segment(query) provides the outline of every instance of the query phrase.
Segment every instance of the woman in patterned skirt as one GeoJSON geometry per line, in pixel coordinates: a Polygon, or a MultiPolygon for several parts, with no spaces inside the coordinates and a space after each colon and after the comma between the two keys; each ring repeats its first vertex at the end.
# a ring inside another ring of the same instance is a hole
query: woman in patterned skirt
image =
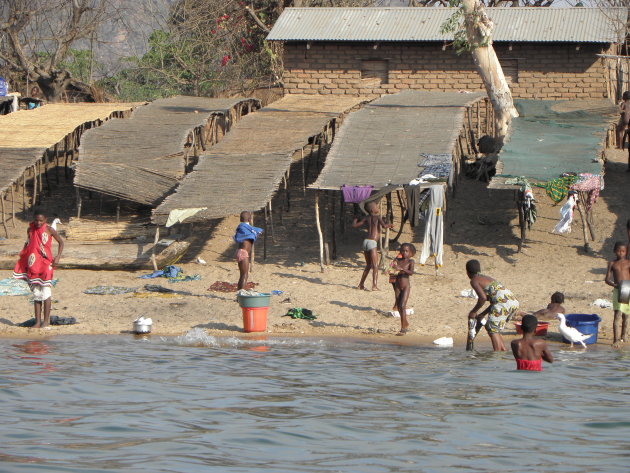
{"type": "Polygon", "coordinates": [[[490,277],[481,274],[481,269],[479,261],[475,260],[471,260],[466,263],[466,271],[471,285],[478,297],[477,303],[469,313],[469,319],[476,319],[484,324],[492,342],[493,351],[504,351],[506,350],[501,334],[506,324],[519,310],[519,303],[511,291],[504,287],[501,283],[490,277]],[[484,311],[478,314],[478,312],[487,301],[491,304],[484,311]]]}

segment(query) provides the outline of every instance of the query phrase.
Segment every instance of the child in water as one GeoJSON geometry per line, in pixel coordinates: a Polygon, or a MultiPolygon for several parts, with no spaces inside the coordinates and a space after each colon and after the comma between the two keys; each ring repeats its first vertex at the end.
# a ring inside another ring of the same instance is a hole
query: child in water
{"type": "Polygon", "coordinates": [[[566,311],[562,304],[564,303],[564,294],[560,292],[556,292],[551,295],[550,302],[545,309],[541,309],[537,311],[532,315],[536,316],[540,320],[550,321],[555,319],[557,313],[566,314],[566,311]]]}
{"type": "Polygon", "coordinates": [[[529,314],[523,317],[522,324],[523,338],[511,341],[511,347],[517,366],[517,370],[542,371],[542,359],[553,364],[553,355],[549,350],[545,341],[542,339],[534,337],[534,335],[538,322],[537,318],[533,315],[529,314]]]}
{"type": "Polygon", "coordinates": [[[478,296],[477,302],[468,315],[469,319],[475,319],[482,324],[485,319],[485,326],[491,340],[494,351],[505,351],[506,349],[501,335],[506,323],[519,313],[519,303],[512,292],[493,278],[482,274],[479,260],[469,260],[466,264],[466,271],[469,278],[471,286],[478,296]],[[479,314],[477,313],[483,306],[487,301],[490,305],[479,314]]]}
{"type": "Polygon", "coordinates": [[[401,245],[399,255],[396,259],[392,261],[390,272],[390,282],[393,281],[393,286],[395,294],[396,306],[401,319],[401,328],[397,335],[401,336],[407,333],[409,324],[407,320],[407,311],[406,307],[411,289],[409,276],[414,274],[414,260],[412,259],[416,252],[415,246],[409,243],[405,243],[401,245]]]}

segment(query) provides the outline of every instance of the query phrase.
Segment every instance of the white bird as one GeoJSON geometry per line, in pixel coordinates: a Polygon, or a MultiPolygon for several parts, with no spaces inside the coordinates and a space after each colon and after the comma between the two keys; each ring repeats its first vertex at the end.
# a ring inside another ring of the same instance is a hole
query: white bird
{"type": "Polygon", "coordinates": [[[58,227],[56,226],[61,224],[61,220],[59,218],[55,218],[51,224],[51,226],[56,232],[57,228],[58,227]]]}
{"type": "Polygon", "coordinates": [[[565,339],[570,341],[572,348],[574,343],[579,343],[585,348],[587,348],[585,342],[583,341],[593,336],[595,334],[583,334],[576,329],[572,327],[568,327],[566,324],[565,315],[560,313],[556,314],[556,318],[560,321],[559,330],[561,334],[565,339]]]}

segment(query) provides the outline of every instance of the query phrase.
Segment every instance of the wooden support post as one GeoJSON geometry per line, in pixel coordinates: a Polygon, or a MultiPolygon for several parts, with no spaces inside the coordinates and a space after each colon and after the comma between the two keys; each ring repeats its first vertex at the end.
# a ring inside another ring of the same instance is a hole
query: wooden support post
{"type": "Polygon", "coordinates": [[[334,197],[333,191],[329,191],[329,199],[331,203],[332,207],[331,212],[331,227],[332,249],[332,259],[335,260],[337,259],[337,253],[336,230],[336,203],[334,197]]]}
{"type": "Polygon", "coordinates": [[[37,161],[37,165],[39,188],[40,201],[41,201],[41,197],[43,193],[44,186],[43,181],[43,174],[41,170],[42,165],[42,161],[37,161]]]}
{"type": "MultiPolygon", "coordinates": [[[[319,163],[321,161],[322,149],[322,137],[320,134],[318,137],[318,142],[317,161],[319,163]]],[[[318,164],[318,169],[319,169],[319,165],[318,164]]]]}
{"type": "Polygon", "coordinates": [[[12,182],[11,187],[11,196],[12,202],[11,206],[12,214],[12,220],[13,228],[16,228],[15,217],[15,198],[14,185],[12,182]]]}
{"type": "Polygon", "coordinates": [[[268,223],[268,216],[267,205],[265,205],[264,208],[264,222],[263,229],[264,227],[263,238],[263,261],[267,261],[267,245],[268,223]]]}
{"type": "Polygon", "coordinates": [[[4,206],[5,195],[3,192],[0,196],[1,207],[2,215],[2,223],[5,233],[5,237],[9,239],[9,235],[6,223],[5,216],[5,204],[4,206]]]}
{"type": "Polygon", "coordinates": [[[35,206],[37,201],[37,187],[38,189],[37,176],[36,167],[34,164],[32,168],[33,170],[33,191],[32,206],[35,206]]]}
{"type": "Polygon", "coordinates": [[[339,219],[340,233],[343,235],[341,236],[345,235],[345,210],[343,192],[339,191],[340,199],[340,212],[339,219]]]}
{"type": "Polygon", "coordinates": [[[516,200],[519,219],[519,224],[521,236],[518,247],[518,252],[521,252],[526,238],[526,223],[523,206],[523,202],[524,196],[521,190],[517,191],[517,196],[516,200]]]}
{"type": "Polygon", "coordinates": [[[156,249],[158,241],[159,241],[160,235],[159,225],[156,225],[156,230],[154,239],[154,243],[152,249],[151,260],[154,270],[157,271],[158,269],[156,257],[156,249]]]}
{"type": "Polygon", "coordinates": [[[289,182],[289,178],[288,171],[287,171],[284,176],[285,204],[285,211],[289,213],[290,207],[290,201],[289,182]]]}
{"type": "Polygon", "coordinates": [[[578,198],[576,206],[580,215],[582,226],[583,235],[584,243],[584,249],[585,253],[590,253],[591,249],[588,241],[587,230],[587,225],[582,207],[583,203],[580,200],[580,198],[578,198]]]}
{"type": "Polygon", "coordinates": [[[47,190],[47,194],[50,198],[51,194],[51,187],[49,178],[48,173],[48,167],[46,163],[44,161],[43,165],[44,169],[44,177],[46,181],[47,190]]]}
{"type": "Polygon", "coordinates": [[[588,225],[591,238],[592,242],[596,240],[595,226],[594,221],[594,207],[591,207],[591,209],[586,211],[586,220],[588,225]]]}
{"type": "Polygon", "coordinates": [[[477,130],[477,137],[478,139],[481,135],[481,131],[480,112],[480,103],[478,100],[476,103],[476,118],[477,122],[476,126],[477,130]]]}
{"type": "Polygon", "coordinates": [[[307,182],[305,171],[304,154],[304,150],[302,147],[301,152],[301,160],[302,176],[303,192],[304,196],[306,192],[306,180],[307,182]]]}
{"type": "Polygon", "coordinates": [[[27,205],[26,200],[26,179],[25,172],[22,177],[22,208],[23,212],[26,212],[27,205]]]}
{"type": "Polygon", "coordinates": [[[120,199],[117,199],[116,202],[116,223],[119,223],[120,217],[120,199]]]}
{"type": "Polygon", "coordinates": [[[77,186],[76,190],[76,194],[77,212],[77,219],[80,219],[81,217],[82,203],[82,199],[81,197],[79,188],[77,186]]]}
{"type": "Polygon", "coordinates": [[[324,273],[324,245],[320,219],[319,203],[321,190],[317,190],[315,198],[315,214],[316,224],[319,240],[320,269],[324,273]]]}
{"type": "Polygon", "coordinates": [[[275,238],[274,226],[273,221],[272,205],[272,201],[270,199],[268,203],[269,217],[270,230],[271,240],[274,245],[276,243],[275,238]]]}

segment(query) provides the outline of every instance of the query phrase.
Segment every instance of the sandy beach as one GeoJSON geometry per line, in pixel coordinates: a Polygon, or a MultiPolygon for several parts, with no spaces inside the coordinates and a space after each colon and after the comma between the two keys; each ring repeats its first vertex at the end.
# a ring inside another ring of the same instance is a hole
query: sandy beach
{"type": "MultiPolygon", "coordinates": [[[[565,306],[569,313],[597,313],[603,320],[599,328],[599,343],[610,344],[612,340],[612,309],[604,309],[591,305],[596,298],[610,299],[610,289],[604,282],[606,263],[612,256],[612,244],[618,240],[626,241],[625,224],[629,216],[630,188],[627,184],[626,153],[610,150],[606,167],[605,186],[595,207],[596,242],[591,243],[592,253],[584,253],[581,224],[577,215],[570,235],[557,235],[550,233],[559,218],[560,205],[554,205],[541,188],[535,188],[539,216],[521,253],[517,253],[518,220],[512,191],[488,191],[485,183],[463,179],[454,197],[449,198],[445,227],[444,265],[437,272],[433,266],[416,266],[417,274],[412,277],[410,331],[404,338],[410,343],[428,343],[433,339],[450,335],[462,344],[466,330],[466,315],[475,302],[459,295],[470,286],[463,266],[472,257],[480,260],[483,272],[502,282],[516,294],[524,311],[533,311],[545,307],[552,292],[562,291],[566,298],[565,306]]],[[[143,280],[138,277],[151,271],[115,271],[57,270],[58,283],[53,292],[52,315],[77,318],[77,325],[53,326],[43,331],[16,326],[32,317],[32,305],[25,296],[0,296],[0,337],[45,337],[64,334],[110,334],[131,333],[132,321],[140,316],[153,318],[153,335],[179,335],[193,328],[201,328],[214,335],[229,336],[242,334],[242,318],[235,294],[209,291],[208,287],[216,281],[237,282],[238,270],[233,258],[235,248],[231,238],[239,219],[235,216],[218,221],[207,227],[195,226],[194,244],[180,265],[186,275],[201,275],[201,280],[171,283],[164,279],[143,280]],[[177,292],[170,294],[138,292],[118,295],[86,295],[84,290],[99,285],[121,286],[141,289],[146,284],[159,284],[177,292]],[[198,256],[208,264],[195,263],[198,256]]],[[[263,261],[261,243],[257,244],[256,260],[250,278],[261,292],[282,291],[281,295],[273,296],[268,315],[268,333],[272,335],[393,337],[400,328],[400,321],[387,315],[393,304],[393,292],[384,274],[379,277],[380,292],[356,290],[365,261],[359,247],[365,231],[349,229],[339,238],[338,257],[322,274],[319,267],[317,234],[313,222],[313,191],[307,191],[306,195],[294,201],[290,212],[275,217],[275,243],[268,239],[268,260],[263,261]],[[284,316],[291,307],[309,308],[318,316],[315,321],[295,320],[284,316]]],[[[406,228],[399,242],[413,242],[420,252],[423,233],[406,228]]],[[[551,322],[550,339],[558,339],[556,322],[551,322]]],[[[510,323],[505,333],[508,338],[516,332],[510,323]]],[[[11,277],[11,271],[4,271],[3,277],[11,277]]],[[[483,334],[480,341],[487,342],[487,335],[483,334]]]]}

